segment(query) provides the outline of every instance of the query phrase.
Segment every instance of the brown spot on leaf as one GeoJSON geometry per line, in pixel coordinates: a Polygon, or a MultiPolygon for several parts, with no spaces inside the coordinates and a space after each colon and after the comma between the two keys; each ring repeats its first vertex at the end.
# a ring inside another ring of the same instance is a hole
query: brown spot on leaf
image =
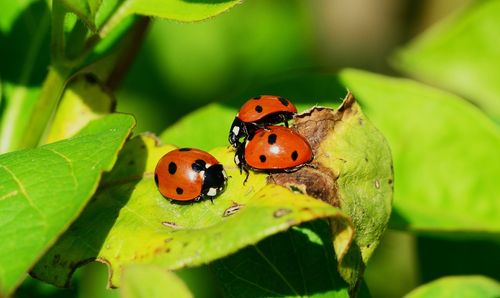
{"type": "Polygon", "coordinates": [[[244,205],[233,201],[233,204],[224,211],[223,216],[224,217],[226,217],[234,214],[240,210],[244,205]]]}
{"type": "Polygon", "coordinates": [[[331,204],[332,205],[338,207],[340,202],[337,192],[336,178],[331,170],[319,164],[315,164],[315,168],[309,167],[304,167],[292,173],[277,173],[268,177],[268,183],[272,183],[284,186],[292,190],[292,191],[297,189],[301,192],[331,204]]]}
{"type": "Polygon", "coordinates": [[[281,208],[277,210],[273,213],[273,217],[275,218],[279,218],[284,216],[292,212],[292,210],[284,208],[281,208]]]}
{"type": "Polygon", "coordinates": [[[169,227],[175,229],[181,229],[182,227],[178,225],[174,222],[167,221],[163,221],[162,224],[163,225],[167,227],[169,227]]]}
{"type": "Polygon", "coordinates": [[[301,134],[307,139],[311,146],[315,155],[321,142],[328,134],[332,130],[334,126],[336,121],[341,120],[335,118],[336,116],[332,109],[328,108],[316,107],[298,115],[294,116],[294,123],[292,127],[294,129],[301,134]]]}

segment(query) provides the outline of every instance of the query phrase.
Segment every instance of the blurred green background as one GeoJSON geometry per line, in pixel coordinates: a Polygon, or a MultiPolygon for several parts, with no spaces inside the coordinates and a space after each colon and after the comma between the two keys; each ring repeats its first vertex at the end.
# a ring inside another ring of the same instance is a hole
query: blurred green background
{"type": "MultiPolygon", "coordinates": [[[[429,0],[425,1],[395,0],[372,1],[364,0],[318,0],[314,1],[286,0],[248,0],[222,15],[202,22],[182,23],[153,19],[142,47],[127,72],[116,94],[118,101],[117,111],[135,114],[138,123],[135,133],[150,131],[160,135],[163,130],[196,109],[213,102],[218,102],[235,109],[245,100],[242,94],[257,94],[255,90],[262,90],[262,86],[296,73],[334,71],[347,67],[354,67],[399,76],[389,65],[388,58],[397,49],[438,21],[470,4],[468,0],[450,1],[429,0]]],[[[366,273],[366,281],[373,297],[400,297],[418,285],[441,276],[456,274],[484,274],[500,280],[498,244],[490,241],[446,240],[429,237],[417,237],[400,231],[388,231],[370,263],[366,273]],[[475,258],[468,257],[471,251],[479,251],[475,258]],[[486,256],[497,256],[494,261],[486,256]]],[[[74,289],[62,290],[28,279],[16,293],[15,297],[117,297],[116,290],[104,290],[107,271],[104,265],[95,263],[79,269],[74,278],[74,289]]],[[[218,297],[220,293],[208,267],[181,271],[180,275],[188,284],[196,297],[218,297]]],[[[338,100],[340,98],[322,98],[318,102],[338,100]]],[[[300,105],[300,99],[292,99],[300,105]]]]}

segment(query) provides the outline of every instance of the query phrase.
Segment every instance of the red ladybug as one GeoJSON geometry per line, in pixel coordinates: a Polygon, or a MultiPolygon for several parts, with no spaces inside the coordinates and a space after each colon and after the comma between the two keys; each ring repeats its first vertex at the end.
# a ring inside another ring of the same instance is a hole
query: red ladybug
{"type": "Polygon", "coordinates": [[[246,172],[248,178],[248,169],[260,171],[279,171],[292,172],[309,163],[313,158],[313,153],[310,145],[306,139],[299,133],[289,128],[281,126],[270,126],[264,129],[259,129],[252,135],[247,138],[245,146],[240,146],[235,155],[235,162],[240,168],[246,172]]]}
{"type": "Polygon", "coordinates": [[[288,127],[288,120],[290,120],[297,111],[296,107],[287,99],[279,96],[269,95],[262,95],[248,100],[241,108],[231,126],[228,139],[231,145],[235,148],[239,147],[246,141],[244,140],[256,131],[259,128],[269,125],[284,122],[286,127],[288,127]]]}
{"type": "Polygon", "coordinates": [[[220,193],[224,188],[227,182],[227,176],[222,165],[213,156],[206,152],[198,149],[190,148],[181,148],[169,152],[162,157],[157,164],[155,171],[155,182],[161,194],[168,199],[179,201],[199,200],[205,197],[212,199],[220,193]]]}

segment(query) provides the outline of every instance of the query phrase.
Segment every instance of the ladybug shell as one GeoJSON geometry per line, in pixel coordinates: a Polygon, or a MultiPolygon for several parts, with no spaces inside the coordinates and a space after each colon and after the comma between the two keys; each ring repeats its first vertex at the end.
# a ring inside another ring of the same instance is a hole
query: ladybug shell
{"type": "Polygon", "coordinates": [[[256,170],[275,170],[292,169],[303,165],[311,161],[313,157],[311,146],[303,136],[292,129],[281,126],[270,126],[265,129],[261,129],[257,130],[253,137],[247,141],[245,149],[245,161],[247,165],[256,170]]]}
{"type": "Polygon", "coordinates": [[[255,97],[249,100],[241,107],[239,112],[237,116],[241,121],[249,123],[252,122],[257,122],[263,118],[270,115],[275,114],[281,114],[279,113],[290,114],[297,113],[297,109],[289,100],[279,96],[267,95],[263,95],[261,96],[255,97]]]}
{"type": "Polygon", "coordinates": [[[180,201],[184,201],[196,199],[202,195],[202,188],[204,180],[203,174],[197,166],[197,164],[206,164],[207,168],[211,165],[219,163],[213,156],[206,152],[198,149],[190,148],[183,148],[171,151],[164,155],[159,161],[155,170],[155,180],[159,190],[162,195],[167,198],[180,201]]]}

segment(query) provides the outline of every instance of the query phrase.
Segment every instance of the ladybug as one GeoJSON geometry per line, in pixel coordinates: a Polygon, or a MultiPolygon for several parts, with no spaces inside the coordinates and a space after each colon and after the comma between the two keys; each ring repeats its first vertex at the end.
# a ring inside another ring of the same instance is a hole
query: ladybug
{"type": "Polygon", "coordinates": [[[206,152],[198,149],[190,148],[181,148],[169,152],[162,157],[158,162],[155,171],[155,181],[160,193],[166,198],[177,201],[186,201],[193,200],[197,201],[208,196],[211,200],[224,190],[227,182],[227,176],[222,165],[213,156],[206,152]]]}
{"type": "Polygon", "coordinates": [[[283,126],[270,126],[263,129],[259,129],[253,134],[248,137],[244,147],[240,146],[237,150],[234,159],[237,166],[246,172],[248,179],[248,169],[259,171],[270,171],[268,172],[279,171],[292,172],[309,163],[313,158],[313,154],[312,149],[308,141],[300,134],[294,130],[283,126]]]}
{"type": "Polygon", "coordinates": [[[245,103],[237,114],[231,126],[228,139],[230,144],[235,148],[242,146],[245,141],[245,139],[255,132],[258,128],[262,128],[268,125],[284,122],[286,127],[288,127],[288,120],[292,119],[293,115],[297,113],[296,107],[287,99],[283,97],[271,95],[264,95],[252,98],[245,103]]]}

